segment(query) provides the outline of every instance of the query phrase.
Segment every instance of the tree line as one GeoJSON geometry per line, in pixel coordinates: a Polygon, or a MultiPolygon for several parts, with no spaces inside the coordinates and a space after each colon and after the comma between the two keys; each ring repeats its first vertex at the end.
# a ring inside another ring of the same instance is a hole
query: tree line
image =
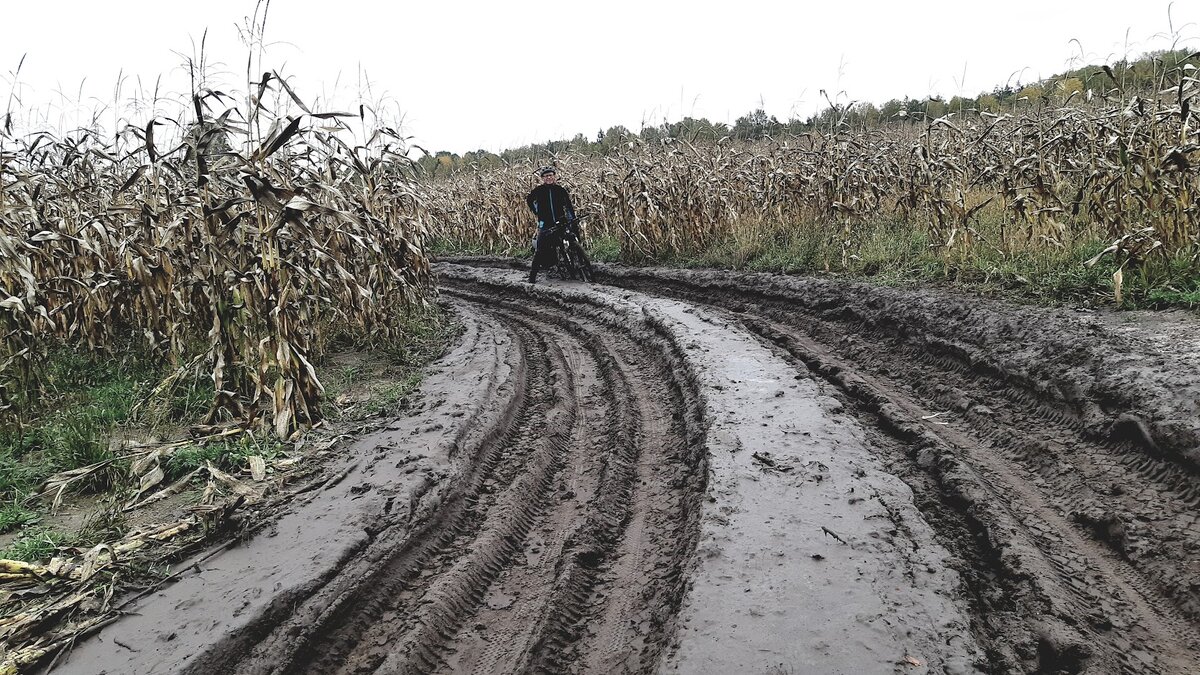
{"type": "Polygon", "coordinates": [[[947,99],[935,97],[892,99],[880,105],[866,102],[828,100],[829,105],[815,115],[783,121],[759,108],[737,118],[732,125],[703,118],[685,117],[678,121],[645,126],[637,131],[618,125],[599,130],[593,137],[579,132],[573,138],[541,142],[495,152],[481,149],[460,154],[445,151],[426,154],[416,161],[422,172],[429,177],[444,177],[463,171],[475,171],[521,163],[547,163],[561,153],[603,157],[622,144],[680,139],[691,142],[730,139],[751,141],[823,130],[865,129],[893,123],[923,123],[949,115],[974,114],[1001,114],[1025,106],[1057,106],[1081,104],[1098,96],[1103,98],[1153,95],[1161,90],[1165,74],[1189,64],[1200,68],[1200,53],[1189,50],[1169,50],[1149,53],[1133,60],[1121,60],[1109,65],[1087,65],[1028,84],[1007,83],[974,97],[957,96],[947,99]]]}

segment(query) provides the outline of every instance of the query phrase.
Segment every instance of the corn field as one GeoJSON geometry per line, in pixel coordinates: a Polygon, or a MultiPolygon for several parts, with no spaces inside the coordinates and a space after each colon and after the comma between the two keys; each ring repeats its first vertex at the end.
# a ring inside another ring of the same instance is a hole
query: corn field
{"type": "Polygon", "coordinates": [[[404,311],[425,308],[432,295],[422,200],[396,130],[369,127],[367,113],[312,113],[280,77],[268,72],[240,105],[223,93],[202,88],[187,100],[188,120],[154,117],[109,137],[89,128],[62,134],[15,135],[8,119],[0,139],[0,405],[12,416],[37,395],[49,353],[61,346],[117,355],[133,349],[174,368],[175,376],[197,370],[211,378],[214,395],[208,422],[265,420],[283,437],[318,420],[321,386],[312,364],[333,339],[348,332],[365,340],[385,341],[397,337],[404,311]],[[293,101],[294,117],[272,112],[269,97],[293,101]]]}
{"type": "MultiPolygon", "coordinates": [[[[965,110],[929,121],[902,121],[874,129],[834,123],[819,132],[749,144],[726,140],[702,145],[677,137],[649,144],[636,139],[604,157],[552,157],[577,206],[591,215],[589,235],[615,238],[625,259],[643,259],[702,251],[715,243],[770,224],[785,228],[815,230],[842,252],[829,266],[844,265],[859,245],[863,227],[886,222],[904,223],[926,234],[931,246],[946,255],[961,255],[978,245],[1006,254],[1065,246],[1083,240],[1105,241],[1120,266],[1139,263],[1150,255],[1185,256],[1195,262],[1200,246],[1200,169],[1197,164],[1200,141],[1191,104],[1199,86],[1190,65],[1163,74],[1159,96],[1126,96],[1117,87],[1088,97],[1092,100],[1053,107],[1046,101],[1027,102],[1007,115],[965,110]]],[[[533,225],[521,199],[532,185],[532,164],[456,175],[433,183],[429,203],[436,233],[446,248],[496,251],[527,247],[533,225]]]]}

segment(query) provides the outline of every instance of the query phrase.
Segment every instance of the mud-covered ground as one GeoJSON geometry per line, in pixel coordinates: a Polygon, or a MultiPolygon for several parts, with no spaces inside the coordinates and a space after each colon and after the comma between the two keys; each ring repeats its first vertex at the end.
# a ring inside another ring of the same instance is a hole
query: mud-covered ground
{"type": "Polygon", "coordinates": [[[206,560],[58,659],[54,673],[660,672],[709,673],[1199,673],[1200,661],[1200,322],[1196,316],[1029,308],[929,291],[885,289],[851,283],[726,272],[607,269],[595,285],[549,280],[531,287],[504,261],[478,259],[439,265],[444,299],[464,325],[462,341],[423,384],[423,404],[385,431],[358,440],[322,487],[307,494],[267,533],[206,560]]]}

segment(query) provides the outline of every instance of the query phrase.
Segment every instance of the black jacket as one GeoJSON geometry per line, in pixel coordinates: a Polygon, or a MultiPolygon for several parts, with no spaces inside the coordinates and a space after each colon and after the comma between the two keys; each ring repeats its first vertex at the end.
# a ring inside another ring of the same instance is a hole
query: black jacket
{"type": "Polygon", "coordinates": [[[575,220],[575,213],[568,192],[562,187],[556,184],[543,184],[533,189],[526,199],[528,205],[538,219],[540,228],[551,225],[560,219],[575,220]]]}

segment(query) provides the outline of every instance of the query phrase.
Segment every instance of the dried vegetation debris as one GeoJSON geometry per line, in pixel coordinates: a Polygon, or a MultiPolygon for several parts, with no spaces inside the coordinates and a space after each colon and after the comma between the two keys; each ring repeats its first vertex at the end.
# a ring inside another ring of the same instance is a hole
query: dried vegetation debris
{"type": "Polygon", "coordinates": [[[272,523],[275,517],[293,498],[335,485],[347,472],[327,476],[323,464],[342,455],[347,442],[393,422],[384,413],[404,404],[418,380],[423,364],[446,348],[451,335],[462,326],[440,319],[407,346],[404,356],[374,352],[337,352],[326,366],[339,369],[346,381],[330,378],[347,402],[334,401],[337,410],[316,428],[285,442],[251,435],[239,422],[193,427],[192,432],[209,431],[207,435],[175,440],[114,438],[110,444],[112,458],[50,476],[35,496],[47,501],[51,510],[70,507],[63,499],[94,474],[118,465],[120,472],[116,491],[101,500],[103,505],[93,519],[118,521],[122,524],[86,539],[94,544],[55,545],[53,556],[41,564],[0,559],[0,673],[7,675],[49,661],[65,647],[118,617],[123,607],[181,572],[171,567],[186,560],[196,563],[272,523]],[[231,454],[205,451],[223,448],[231,454]]]}
{"type": "MultiPolygon", "coordinates": [[[[0,674],[9,675],[43,662],[77,640],[118,618],[123,605],[170,580],[178,571],[167,573],[172,565],[210,548],[212,555],[265,525],[291,498],[329,483],[319,467],[322,460],[337,453],[342,441],[382,422],[376,421],[345,433],[314,433],[299,440],[289,452],[268,459],[251,454],[234,476],[208,462],[165,487],[160,461],[191,443],[177,442],[135,446],[124,456],[141,476],[138,488],[126,499],[109,507],[127,514],[186,491],[166,522],[145,523],[109,540],[84,548],[72,546],[57,548],[53,557],[43,564],[0,559],[0,674]]],[[[73,476],[61,476],[50,485],[61,485],[73,476]]]]}
{"type": "Polygon", "coordinates": [[[327,477],[321,468],[327,459],[341,457],[346,441],[393,421],[382,413],[406,404],[426,361],[442,351],[456,326],[440,319],[436,325],[422,327],[421,337],[405,343],[405,354],[339,351],[322,366],[330,369],[331,393],[342,392],[329,418],[288,443],[271,439],[269,432],[249,433],[240,422],[195,426],[190,431],[210,434],[175,440],[161,440],[128,433],[109,441],[110,458],[48,477],[31,499],[41,498],[52,512],[61,508],[65,519],[82,507],[70,498],[100,472],[113,471],[114,491],[100,499],[101,509],[86,521],[80,535],[51,543],[52,552],[40,562],[0,561],[0,650],[0,660],[7,669],[44,664],[74,641],[108,623],[141,594],[176,576],[183,568],[171,568],[213,547],[214,553],[273,522],[275,514],[293,498],[336,484],[346,473],[327,477]],[[116,525],[108,527],[88,526],[92,521],[116,525]]]}

